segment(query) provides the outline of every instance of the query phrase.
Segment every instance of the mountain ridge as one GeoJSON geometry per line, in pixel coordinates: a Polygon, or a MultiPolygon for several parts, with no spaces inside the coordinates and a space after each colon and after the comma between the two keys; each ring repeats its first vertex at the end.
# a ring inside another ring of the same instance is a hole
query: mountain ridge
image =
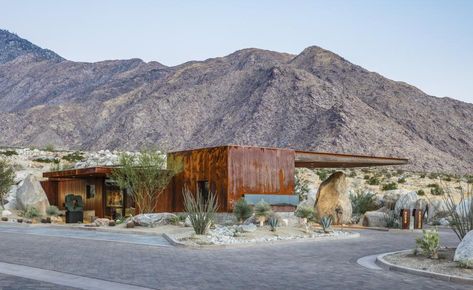
{"type": "MultiPolygon", "coordinates": [[[[399,156],[411,159],[410,169],[432,171],[472,172],[473,165],[473,105],[449,98],[439,98],[427,95],[417,88],[404,82],[391,80],[352,63],[337,54],[316,46],[311,46],[296,55],[253,48],[239,50],[226,56],[188,62],[175,66],[166,66],[156,62],[145,62],[139,59],[105,61],[93,63],[75,62],[63,59],[42,57],[35,47],[0,65],[0,145],[29,146],[43,146],[47,144],[74,149],[138,149],[142,147],[156,145],[173,150],[228,144],[256,145],[342,153],[399,156]],[[36,52],[39,56],[27,57],[36,52]]],[[[0,40],[0,53],[6,49],[0,40]]]]}

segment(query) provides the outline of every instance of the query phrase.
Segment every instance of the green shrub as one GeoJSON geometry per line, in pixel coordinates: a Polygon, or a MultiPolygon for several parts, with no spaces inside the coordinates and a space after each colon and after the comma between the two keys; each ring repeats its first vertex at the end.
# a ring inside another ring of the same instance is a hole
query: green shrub
{"type": "Polygon", "coordinates": [[[473,184],[473,175],[468,175],[470,176],[466,176],[466,182],[469,184],[473,184]]]}
{"type": "Polygon", "coordinates": [[[382,190],[385,191],[390,190],[394,190],[398,188],[397,184],[396,182],[393,182],[385,184],[382,186],[382,190]]]}
{"type": "Polygon", "coordinates": [[[359,215],[363,214],[368,211],[376,210],[377,208],[377,202],[376,204],[375,194],[371,193],[363,193],[362,191],[358,191],[354,194],[350,194],[350,198],[352,205],[353,210],[353,214],[359,215]]]}
{"type": "Polygon", "coordinates": [[[351,170],[348,176],[352,178],[356,177],[357,175],[356,171],[355,170],[351,170]]]}
{"type": "Polygon", "coordinates": [[[54,145],[50,144],[47,144],[44,149],[46,151],[52,152],[56,150],[55,149],[54,145]]]}
{"type": "Polygon", "coordinates": [[[323,216],[320,221],[320,226],[321,224],[322,230],[326,233],[328,233],[332,223],[332,217],[328,216],[323,216]]]}
{"type": "Polygon", "coordinates": [[[427,256],[430,258],[434,259],[438,259],[438,251],[440,247],[440,243],[438,229],[433,229],[435,230],[423,230],[423,237],[421,238],[417,238],[416,241],[416,245],[418,249],[422,252],[422,254],[427,256]]]}
{"type": "Polygon", "coordinates": [[[364,175],[364,177],[362,177],[366,180],[369,180],[370,179],[370,175],[364,175]]]}
{"type": "Polygon", "coordinates": [[[256,204],[254,208],[255,216],[261,219],[265,220],[270,216],[272,212],[271,207],[268,203],[263,200],[262,200],[256,204]]]}
{"type": "Polygon", "coordinates": [[[278,226],[279,226],[279,222],[280,220],[278,216],[272,213],[268,219],[268,224],[270,225],[271,231],[275,232],[278,226]]]}
{"type": "Polygon", "coordinates": [[[59,164],[60,162],[60,160],[56,158],[46,158],[41,157],[33,159],[33,161],[43,163],[52,163],[59,164]]]}
{"type": "Polygon", "coordinates": [[[421,189],[417,191],[417,195],[422,196],[426,195],[425,194],[424,190],[421,189]]]}
{"type": "Polygon", "coordinates": [[[62,157],[63,160],[70,162],[78,162],[83,160],[84,158],[84,154],[78,151],[74,151],[76,152],[70,153],[62,157]]]}
{"type": "Polygon", "coordinates": [[[18,153],[14,150],[8,150],[4,151],[1,151],[0,154],[6,156],[11,156],[18,155],[18,153]]]}
{"type": "Polygon", "coordinates": [[[431,173],[428,175],[429,179],[438,179],[439,175],[438,173],[431,173]]]}
{"type": "Polygon", "coordinates": [[[367,182],[370,185],[378,185],[380,184],[380,180],[376,177],[374,176],[370,178],[369,178],[367,182]]]}
{"type": "Polygon", "coordinates": [[[392,176],[392,174],[388,172],[389,173],[384,174],[384,176],[386,179],[390,179],[392,176]]]}
{"type": "Polygon", "coordinates": [[[218,209],[218,204],[216,196],[213,192],[209,192],[208,200],[205,200],[203,196],[199,190],[195,196],[189,191],[185,189],[184,194],[184,206],[185,210],[188,215],[193,228],[196,234],[201,235],[206,234],[208,231],[215,218],[215,215],[218,209]]]}
{"type": "Polygon", "coordinates": [[[319,169],[321,170],[317,170],[316,173],[319,177],[321,181],[323,181],[327,179],[330,173],[330,171],[323,169],[319,169]]]}
{"type": "Polygon", "coordinates": [[[252,207],[243,199],[239,199],[235,204],[233,212],[238,221],[241,222],[245,221],[247,219],[252,216],[253,212],[253,211],[252,207]]]}
{"type": "Polygon", "coordinates": [[[442,189],[438,184],[434,184],[436,185],[431,188],[431,194],[434,195],[443,195],[444,193],[443,187],[442,189]]]}
{"type": "Polygon", "coordinates": [[[426,173],[421,173],[420,176],[420,178],[425,178],[426,177],[426,173]]]}
{"type": "Polygon", "coordinates": [[[395,215],[394,211],[391,211],[385,215],[385,219],[386,227],[389,228],[400,228],[400,222],[399,217],[395,215]]]}
{"type": "Polygon", "coordinates": [[[400,170],[400,169],[396,171],[397,175],[401,175],[404,174],[405,171],[404,170],[400,170]]]}
{"type": "Polygon", "coordinates": [[[40,214],[37,208],[33,207],[29,207],[24,214],[24,217],[28,218],[32,219],[30,218],[35,218],[40,216],[40,214]]]}
{"type": "Polygon", "coordinates": [[[314,219],[315,217],[315,211],[313,207],[306,205],[300,205],[296,210],[294,214],[295,214],[295,216],[303,219],[307,219],[309,221],[314,219]]]}
{"type": "Polygon", "coordinates": [[[398,183],[402,184],[406,182],[406,178],[404,177],[398,179],[398,183]]]}
{"type": "Polygon", "coordinates": [[[49,216],[57,216],[59,215],[59,211],[58,207],[54,206],[48,206],[46,210],[46,214],[49,216]]]}

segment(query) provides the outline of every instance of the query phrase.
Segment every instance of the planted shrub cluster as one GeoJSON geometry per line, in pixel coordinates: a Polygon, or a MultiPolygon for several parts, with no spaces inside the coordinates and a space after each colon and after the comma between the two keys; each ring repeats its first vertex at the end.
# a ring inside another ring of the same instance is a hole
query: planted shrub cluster
{"type": "Polygon", "coordinates": [[[439,234],[437,229],[433,229],[435,230],[423,230],[423,235],[421,238],[417,238],[416,241],[416,245],[417,247],[416,252],[420,250],[421,253],[426,256],[433,259],[438,259],[438,251],[440,247],[440,243],[439,234]]]}
{"type": "Polygon", "coordinates": [[[375,194],[371,193],[364,193],[361,191],[359,191],[354,194],[350,194],[350,198],[352,205],[353,210],[353,214],[359,215],[363,214],[368,211],[376,210],[378,208],[375,196],[375,194]]]}
{"type": "Polygon", "coordinates": [[[398,188],[398,186],[396,182],[393,182],[385,184],[382,186],[382,190],[385,191],[390,190],[394,190],[398,188]]]}
{"type": "Polygon", "coordinates": [[[253,208],[243,199],[241,199],[237,201],[234,207],[233,213],[239,222],[243,222],[244,221],[253,215],[253,208]]]}

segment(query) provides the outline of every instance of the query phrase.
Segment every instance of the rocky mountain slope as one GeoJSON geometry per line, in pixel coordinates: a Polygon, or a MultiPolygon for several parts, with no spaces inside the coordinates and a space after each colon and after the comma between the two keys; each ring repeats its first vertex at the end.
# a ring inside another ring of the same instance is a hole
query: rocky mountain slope
{"type": "Polygon", "coordinates": [[[411,158],[410,170],[471,172],[473,168],[473,105],[452,99],[429,96],[418,89],[405,83],[393,81],[349,62],[336,54],[318,47],[309,47],[298,55],[293,55],[257,49],[244,49],[224,57],[189,62],[170,68],[156,62],[146,63],[138,59],[105,61],[96,63],[69,62],[49,50],[44,50],[13,34],[0,30],[0,146],[43,146],[47,144],[73,149],[138,149],[145,146],[156,145],[172,150],[220,144],[237,144],[288,147],[310,150],[395,156],[411,158]]]}

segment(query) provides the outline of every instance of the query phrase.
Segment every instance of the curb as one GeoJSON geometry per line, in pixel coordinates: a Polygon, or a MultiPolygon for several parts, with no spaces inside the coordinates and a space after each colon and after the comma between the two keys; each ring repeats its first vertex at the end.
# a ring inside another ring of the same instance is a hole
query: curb
{"type": "Polygon", "coordinates": [[[169,235],[165,233],[161,234],[162,236],[163,237],[172,245],[178,247],[186,247],[188,246],[181,242],[180,242],[169,235]]]}
{"type": "Polygon", "coordinates": [[[415,269],[393,264],[385,260],[384,257],[388,255],[407,252],[411,252],[413,250],[404,250],[400,251],[385,253],[377,256],[375,263],[382,268],[386,270],[395,271],[416,275],[430,278],[462,284],[473,285],[473,278],[468,278],[452,275],[437,273],[423,270],[415,269]]]}

